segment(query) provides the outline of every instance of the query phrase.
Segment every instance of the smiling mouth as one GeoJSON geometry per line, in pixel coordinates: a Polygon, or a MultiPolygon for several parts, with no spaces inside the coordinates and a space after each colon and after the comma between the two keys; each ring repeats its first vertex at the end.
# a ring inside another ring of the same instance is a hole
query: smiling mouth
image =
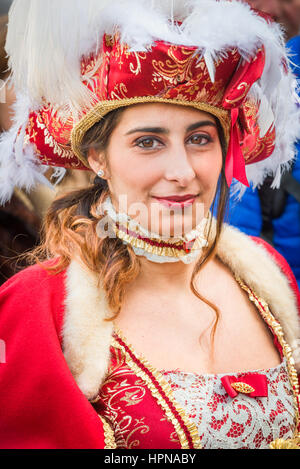
{"type": "Polygon", "coordinates": [[[152,197],[155,199],[160,203],[165,206],[170,208],[182,208],[190,206],[194,203],[196,199],[199,195],[193,195],[189,194],[189,195],[184,196],[158,197],[152,197]]]}

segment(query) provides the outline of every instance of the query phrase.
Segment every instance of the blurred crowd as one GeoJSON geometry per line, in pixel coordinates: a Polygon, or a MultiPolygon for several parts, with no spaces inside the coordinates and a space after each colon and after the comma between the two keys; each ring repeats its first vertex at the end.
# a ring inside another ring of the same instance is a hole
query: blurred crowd
{"type": "MultiPolygon", "coordinates": [[[[1,240],[0,247],[0,255],[1,271],[0,282],[2,283],[15,272],[15,268],[13,259],[17,254],[21,254],[26,250],[30,249],[38,240],[41,220],[34,206],[27,195],[20,192],[15,191],[11,203],[0,209],[0,236],[1,240]]],[[[0,21],[0,69],[1,89],[0,116],[0,131],[3,132],[9,129],[11,122],[10,110],[14,100],[14,94],[12,88],[4,84],[8,77],[7,69],[8,65],[4,47],[6,38],[7,26],[7,16],[1,16],[0,21]]]]}
{"type": "MultiPolygon", "coordinates": [[[[300,286],[300,143],[298,147],[299,153],[290,172],[285,175],[280,189],[273,190],[270,179],[258,190],[247,189],[242,201],[237,202],[232,195],[228,216],[228,222],[250,235],[262,237],[275,247],[288,261],[292,268],[300,286]]],[[[18,256],[36,245],[39,241],[39,235],[45,212],[57,194],[77,188],[83,187],[91,183],[91,176],[89,172],[69,171],[59,185],[53,190],[43,187],[39,187],[30,194],[16,190],[11,202],[0,209],[0,284],[4,282],[20,268],[26,267],[26,260],[19,259],[17,263],[18,256]]],[[[285,31],[287,46],[291,52],[291,62],[296,75],[300,80],[300,0],[248,0],[251,7],[271,16],[276,21],[281,24],[285,31]]],[[[4,49],[7,29],[7,13],[12,0],[0,0],[0,77],[2,85],[0,97],[5,95],[5,99],[0,99],[0,133],[8,130],[11,124],[11,111],[14,100],[14,93],[9,81],[7,57],[4,49]]],[[[51,180],[52,170],[47,175],[51,180]]]]}

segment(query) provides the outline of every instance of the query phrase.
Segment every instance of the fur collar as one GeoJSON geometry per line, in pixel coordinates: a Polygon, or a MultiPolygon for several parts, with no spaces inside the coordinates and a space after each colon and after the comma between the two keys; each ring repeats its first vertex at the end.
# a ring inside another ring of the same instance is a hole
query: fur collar
{"type": "MultiPolygon", "coordinates": [[[[107,369],[109,358],[109,350],[113,327],[112,323],[104,320],[110,315],[104,294],[98,286],[96,277],[74,260],[67,270],[66,287],[67,292],[63,336],[63,345],[65,358],[72,373],[81,391],[91,400],[96,396],[107,369]]],[[[220,259],[260,297],[264,299],[269,305],[270,309],[283,328],[286,340],[295,352],[300,338],[300,326],[296,299],[288,280],[263,246],[259,245],[246,235],[225,224],[219,243],[217,252],[220,259]]],[[[300,367],[298,362],[298,371],[300,367]]]]}

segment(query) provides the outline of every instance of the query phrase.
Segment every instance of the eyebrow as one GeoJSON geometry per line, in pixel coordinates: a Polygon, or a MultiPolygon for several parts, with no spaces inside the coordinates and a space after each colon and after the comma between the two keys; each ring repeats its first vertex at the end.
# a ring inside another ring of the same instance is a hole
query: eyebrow
{"type": "MultiPolygon", "coordinates": [[[[140,128],[136,128],[129,131],[126,135],[132,135],[132,134],[141,132],[148,133],[164,134],[166,135],[170,134],[170,130],[162,127],[142,127],[140,128]]],[[[217,128],[216,123],[210,120],[205,120],[207,121],[200,121],[193,124],[188,127],[187,127],[186,131],[189,132],[197,129],[201,127],[210,126],[217,128]]]]}

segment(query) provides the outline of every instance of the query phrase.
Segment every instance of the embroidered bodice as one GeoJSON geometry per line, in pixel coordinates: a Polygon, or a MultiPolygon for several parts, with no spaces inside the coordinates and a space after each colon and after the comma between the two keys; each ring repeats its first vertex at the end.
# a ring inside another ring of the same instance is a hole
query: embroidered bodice
{"type": "Polygon", "coordinates": [[[111,430],[107,433],[113,438],[115,447],[122,449],[201,449],[220,449],[233,448],[262,449],[269,448],[271,443],[279,439],[291,441],[298,435],[297,428],[299,424],[299,385],[289,346],[285,341],[282,329],[270,311],[267,304],[245,285],[241,285],[247,292],[263,318],[274,334],[274,339],[282,359],[280,365],[269,369],[244,373],[216,374],[196,374],[177,371],[157,371],[143,358],[138,356],[120,332],[115,332],[112,339],[110,367],[94,406],[100,417],[111,430]]]}
{"type": "MultiPolygon", "coordinates": [[[[176,371],[172,372],[162,372],[163,376],[170,385],[175,399],[185,411],[187,416],[195,423],[200,436],[202,448],[207,449],[268,449],[271,442],[279,438],[287,439],[293,437],[295,430],[295,418],[293,392],[289,380],[286,359],[278,367],[258,372],[267,376],[268,392],[268,397],[251,397],[246,394],[239,393],[237,397],[233,398],[229,396],[221,381],[221,377],[226,375],[200,375],[176,371]]],[[[238,373],[233,375],[237,381],[252,373],[238,373]]]]}
{"type": "MultiPolygon", "coordinates": [[[[200,375],[175,371],[165,371],[159,372],[142,362],[119,336],[115,335],[114,344],[111,348],[111,363],[107,378],[101,389],[97,410],[112,427],[117,447],[121,449],[147,448],[164,449],[181,448],[187,433],[195,436],[191,447],[207,449],[268,449],[271,443],[279,437],[285,440],[295,437],[297,422],[293,389],[290,381],[286,359],[278,366],[258,373],[266,376],[268,393],[266,397],[254,397],[241,393],[234,398],[230,397],[221,380],[224,375],[200,375]],[[181,419],[181,426],[186,429],[186,433],[181,429],[183,439],[179,439],[180,433],[173,430],[181,419]],[[162,406],[164,417],[160,414],[162,406]],[[168,420],[173,424],[168,426],[168,420]]],[[[255,372],[231,374],[239,381],[255,372]]]]}

